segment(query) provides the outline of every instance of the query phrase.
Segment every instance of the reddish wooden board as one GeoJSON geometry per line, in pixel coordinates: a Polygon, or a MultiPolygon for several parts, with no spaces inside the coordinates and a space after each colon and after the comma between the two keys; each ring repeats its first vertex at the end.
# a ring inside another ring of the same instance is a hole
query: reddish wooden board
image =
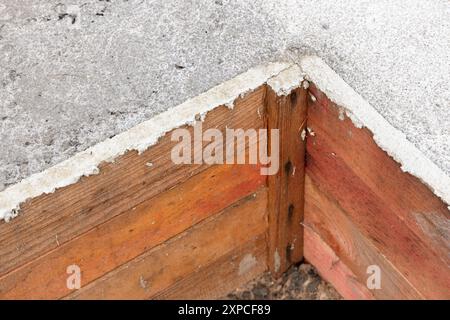
{"type": "Polygon", "coordinates": [[[157,294],[154,298],[157,299],[218,299],[226,297],[226,295],[257,277],[267,270],[267,247],[265,234],[259,236],[220,258],[214,262],[184,277],[167,289],[157,294]]]}
{"type": "MultiPolygon", "coordinates": [[[[179,142],[171,141],[170,131],[154,145],[140,155],[136,151],[129,152],[119,158],[113,163],[100,164],[100,174],[82,178],[78,183],[59,189],[53,193],[32,199],[23,204],[20,215],[10,223],[0,222],[0,276],[33,260],[105,222],[127,211],[169,189],[187,180],[192,176],[206,169],[208,165],[175,165],[171,160],[171,150],[179,142]],[[146,164],[152,163],[151,167],[146,164]]],[[[226,128],[256,129],[266,127],[261,115],[264,111],[265,85],[236,100],[233,109],[220,106],[208,113],[203,123],[203,129],[216,128],[224,132],[226,128]]],[[[185,127],[192,133],[193,127],[185,127]]]]}
{"type": "MultiPolygon", "coordinates": [[[[325,95],[312,86],[310,90],[316,99],[309,101],[308,116],[308,125],[314,134],[307,138],[307,151],[306,172],[318,189],[339,208],[339,211],[325,212],[315,218],[316,226],[315,231],[324,239],[330,239],[339,232],[344,236],[353,237],[349,230],[340,229],[344,216],[362,238],[338,249],[325,240],[340,258],[347,255],[356,263],[360,262],[361,256],[352,256],[353,244],[365,242],[376,250],[405,280],[403,284],[393,276],[392,282],[400,288],[408,282],[422,297],[446,299],[450,298],[449,246],[448,235],[445,231],[450,217],[450,213],[444,203],[416,178],[401,171],[400,166],[377,146],[368,130],[356,128],[347,117],[340,121],[343,115],[339,108],[328,100],[325,95]],[[327,225],[327,217],[342,212],[343,218],[327,225]]],[[[321,213],[305,211],[306,221],[310,215],[321,213]]],[[[321,207],[320,200],[315,206],[321,207]]],[[[306,198],[311,197],[306,190],[306,198]]],[[[392,272],[385,269],[385,274],[392,272]]],[[[411,293],[405,291],[409,298],[411,293]]],[[[357,275],[357,270],[351,270],[357,275]]]]}
{"type": "Polygon", "coordinates": [[[58,247],[52,251],[9,273],[0,278],[0,298],[29,298],[52,299],[63,297],[71,292],[66,285],[67,274],[66,270],[69,265],[78,265],[82,272],[83,285],[88,283],[185,230],[206,218],[220,211],[265,185],[265,177],[260,175],[259,166],[251,165],[223,165],[212,167],[193,177],[184,183],[154,198],[139,205],[134,209],[97,226],[90,231],[58,247]]]}
{"type": "MultiPolygon", "coordinates": [[[[153,297],[207,266],[227,255],[239,252],[240,248],[248,242],[263,237],[267,227],[266,204],[267,206],[266,190],[264,188],[255,194],[243,199],[220,213],[205,220],[157,247],[147,252],[74,293],[68,298],[87,299],[147,299],[153,297]]],[[[258,260],[257,262],[265,265],[264,261],[258,260]]]]}
{"type": "Polygon", "coordinates": [[[418,299],[423,297],[391,263],[381,253],[361,231],[355,226],[335,200],[327,197],[313,182],[307,174],[306,183],[305,228],[316,235],[312,243],[305,242],[305,257],[317,267],[320,273],[334,285],[345,298],[353,300],[355,294],[362,298],[368,295],[382,299],[418,299]],[[367,268],[372,265],[378,265],[381,270],[381,288],[369,291],[366,285],[368,277],[367,268]],[[335,274],[335,267],[345,266],[349,272],[335,274]],[[332,267],[327,269],[327,264],[332,267]],[[317,238],[321,238],[321,244],[317,238]],[[332,263],[328,264],[331,259],[332,263]]]}
{"type": "Polygon", "coordinates": [[[346,264],[345,264],[318,234],[309,227],[309,224],[306,224],[304,230],[304,251],[305,259],[317,269],[322,278],[332,284],[334,288],[338,291],[340,295],[346,299],[357,300],[372,300],[374,297],[367,287],[362,284],[362,283],[346,264]]]}

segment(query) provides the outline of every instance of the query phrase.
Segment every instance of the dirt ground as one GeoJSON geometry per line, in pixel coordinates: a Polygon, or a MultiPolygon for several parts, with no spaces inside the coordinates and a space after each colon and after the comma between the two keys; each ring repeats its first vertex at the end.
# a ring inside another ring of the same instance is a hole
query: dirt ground
{"type": "Polygon", "coordinates": [[[254,300],[252,299],[262,300],[266,299],[283,300],[337,300],[342,299],[333,287],[320,278],[316,270],[312,265],[304,263],[290,268],[283,276],[278,279],[274,279],[268,271],[256,279],[239,288],[227,295],[226,299],[237,300],[254,300]]]}

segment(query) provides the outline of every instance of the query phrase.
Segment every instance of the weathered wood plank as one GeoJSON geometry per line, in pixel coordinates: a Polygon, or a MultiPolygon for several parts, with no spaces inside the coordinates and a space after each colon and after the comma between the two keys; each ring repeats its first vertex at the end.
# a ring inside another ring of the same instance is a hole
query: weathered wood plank
{"type": "Polygon", "coordinates": [[[235,252],[240,247],[247,242],[257,238],[263,236],[267,228],[267,201],[266,188],[262,188],[259,192],[240,201],[216,215],[205,220],[157,247],[147,252],[70,295],[68,298],[89,299],[146,299],[151,298],[205,266],[213,263],[225,255],[235,252]]]}
{"type": "Polygon", "coordinates": [[[327,255],[323,248],[319,248],[314,253],[309,247],[315,243],[307,243],[305,238],[305,249],[308,253],[308,258],[322,273],[336,288],[341,290],[344,298],[354,298],[351,293],[362,294],[361,298],[366,298],[368,291],[366,284],[368,276],[367,268],[372,265],[379,266],[381,271],[381,288],[369,291],[375,298],[384,299],[419,299],[423,297],[408,281],[371,242],[350,220],[336,202],[329,198],[318,188],[307,174],[305,180],[305,228],[318,235],[329,249],[327,253],[336,257],[325,258],[332,261],[329,269],[324,269],[323,262],[313,257],[323,257],[327,255]],[[334,267],[341,267],[338,263],[347,266],[355,277],[339,274],[344,277],[340,279],[333,278],[334,267]],[[353,292],[348,291],[355,287],[360,289],[353,292]]]}
{"type": "Polygon", "coordinates": [[[311,127],[317,134],[326,139],[334,154],[339,158],[379,197],[383,200],[385,205],[389,207],[422,241],[426,243],[430,250],[435,251],[444,260],[446,264],[450,265],[450,212],[445,204],[437,197],[419,180],[413,176],[402,171],[399,164],[378,147],[374,141],[370,132],[366,129],[356,129],[349,118],[344,115],[343,111],[312,85],[309,90],[316,97],[316,101],[309,101],[308,121],[311,127]]]}
{"type": "Polygon", "coordinates": [[[263,233],[255,239],[248,242],[244,245],[229,253],[223,256],[211,264],[200,269],[183,278],[172,286],[155,296],[154,299],[214,299],[225,298],[227,294],[239,287],[255,278],[267,270],[267,249],[266,238],[263,233]]]}
{"type": "Polygon", "coordinates": [[[304,170],[305,142],[302,136],[306,121],[307,93],[305,89],[301,88],[294,89],[288,96],[279,96],[268,87],[266,97],[266,113],[269,132],[269,151],[272,152],[273,146],[277,141],[271,141],[271,135],[270,130],[279,129],[279,160],[280,166],[277,174],[268,176],[269,197],[268,202],[269,224],[269,245],[268,264],[271,271],[275,276],[279,276],[292,264],[300,261],[303,256],[303,238],[301,222],[303,218],[304,196],[304,170]]]}
{"type": "Polygon", "coordinates": [[[132,259],[146,251],[185,230],[202,220],[220,211],[253,192],[265,184],[265,177],[260,175],[259,166],[251,165],[222,165],[212,167],[193,177],[184,183],[148,201],[138,205],[135,209],[121,215],[62,245],[49,253],[34,260],[30,263],[11,272],[0,278],[0,298],[40,298],[51,299],[63,297],[71,292],[66,285],[67,274],[65,269],[70,265],[78,265],[83,274],[82,281],[86,284],[132,259]]]}
{"type": "MultiPolygon", "coordinates": [[[[171,134],[168,133],[156,144],[140,155],[135,152],[129,152],[119,158],[113,163],[105,163],[100,166],[100,174],[81,179],[78,183],[58,190],[54,193],[34,198],[22,205],[21,214],[10,223],[0,222],[0,276],[52,250],[104,222],[134,208],[139,204],[180,183],[209,166],[203,165],[174,165],[170,158],[171,150],[176,143],[171,141],[171,134]],[[149,161],[153,166],[148,166],[149,161]]],[[[254,129],[266,127],[261,116],[264,106],[265,85],[237,100],[233,109],[219,107],[208,113],[203,124],[203,129],[214,128],[224,131],[226,127],[233,128],[254,129]]],[[[187,128],[192,132],[192,127],[187,128]]]]}
{"type": "Polygon", "coordinates": [[[314,134],[307,138],[307,159],[306,172],[323,193],[335,201],[358,231],[373,244],[376,248],[408,282],[426,298],[449,298],[450,284],[448,239],[444,234],[430,233],[418,222],[417,213],[428,214],[443,224],[448,220],[449,214],[446,206],[415,178],[402,172],[398,164],[376,146],[368,129],[358,129],[340,112],[338,108],[312,87],[312,92],[316,98],[316,102],[309,102],[308,125],[314,134]]]}
{"type": "MultiPolygon", "coordinates": [[[[351,300],[371,300],[375,298],[370,291],[360,282],[350,268],[348,268],[329,246],[321,239],[319,235],[306,224],[304,230],[304,253],[305,259],[315,267],[322,278],[331,284],[339,293],[343,298],[351,300]]],[[[308,211],[305,211],[305,215],[308,215],[308,211]]]]}

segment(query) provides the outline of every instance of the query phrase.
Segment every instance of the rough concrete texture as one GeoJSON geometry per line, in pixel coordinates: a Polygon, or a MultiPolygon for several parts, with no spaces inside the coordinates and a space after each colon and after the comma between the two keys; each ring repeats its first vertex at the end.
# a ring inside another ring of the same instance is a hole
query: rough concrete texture
{"type": "Polygon", "coordinates": [[[346,81],[428,157],[450,176],[450,18],[450,3],[446,1],[352,1],[279,1],[271,0],[241,1],[213,0],[209,1],[77,0],[63,1],[45,0],[0,0],[0,190],[33,173],[41,171],[105,139],[123,131],[258,64],[276,60],[295,61],[299,54],[313,53],[321,57],[346,81]]]}

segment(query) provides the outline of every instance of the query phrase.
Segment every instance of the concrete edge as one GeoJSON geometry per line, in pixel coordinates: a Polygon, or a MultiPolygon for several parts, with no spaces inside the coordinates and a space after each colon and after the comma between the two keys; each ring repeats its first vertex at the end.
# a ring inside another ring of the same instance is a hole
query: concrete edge
{"type": "Polygon", "coordinates": [[[298,62],[302,70],[313,83],[331,100],[339,106],[344,108],[345,112],[357,127],[365,127],[370,130],[377,145],[396,161],[401,165],[402,171],[409,173],[419,179],[427,186],[450,207],[450,178],[433,162],[429,159],[414,145],[406,139],[406,135],[394,127],[384,118],[365,100],[357,93],[336,73],[321,59],[315,56],[303,56],[298,62]]]}
{"type": "Polygon", "coordinates": [[[279,95],[285,95],[300,85],[307,86],[308,84],[304,79],[310,80],[335,103],[344,109],[357,128],[365,127],[371,131],[377,145],[401,165],[401,169],[417,177],[450,207],[450,178],[409,141],[403,133],[396,129],[321,59],[315,56],[305,56],[300,58],[297,64],[283,63],[272,63],[254,68],[148,120],[110,139],[104,141],[48,169],[33,175],[9,187],[0,194],[0,220],[8,221],[17,216],[20,210],[20,205],[29,199],[45,194],[53,193],[57,189],[76,183],[82,177],[99,173],[99,165],[103,162],[111,162],[128,151],[135,150],[141,153],[156,143],[161,136],[173,129],[184,125],[194,123],[199,115],[202,121],[208,112],[222,104],[233,108],[233,102],[238,98],[266,83],[279,95]]]}
{"type": "MultiPolygon", "coordinates": [[[[153,145],[166,133],[175,128],[188,124],[194,123],[199,116],[203,120],[207,113],[218,106],[224,105],[232,108],[235,100],[239,97],[254,90],[265,83],[271,78],[279,74],[284,70],[292,66],[292,63],[271,63],[253,68],[209,90],[138,125],[112,138],[99,143],[48,169],[30,176],[0,192],[0,220],[8,221],[17,216],[20,210],[20,205],[29,199],[45,194],[53,193],[57,189],[76,183],[81,177],[99,174],[99,165],[103,162],[112,162],[118,157],[133,149],[141,153],[153,145]]],[[[290,85],[289,81],[279,83],[285,83],[280,88],[290,85]]]]}

